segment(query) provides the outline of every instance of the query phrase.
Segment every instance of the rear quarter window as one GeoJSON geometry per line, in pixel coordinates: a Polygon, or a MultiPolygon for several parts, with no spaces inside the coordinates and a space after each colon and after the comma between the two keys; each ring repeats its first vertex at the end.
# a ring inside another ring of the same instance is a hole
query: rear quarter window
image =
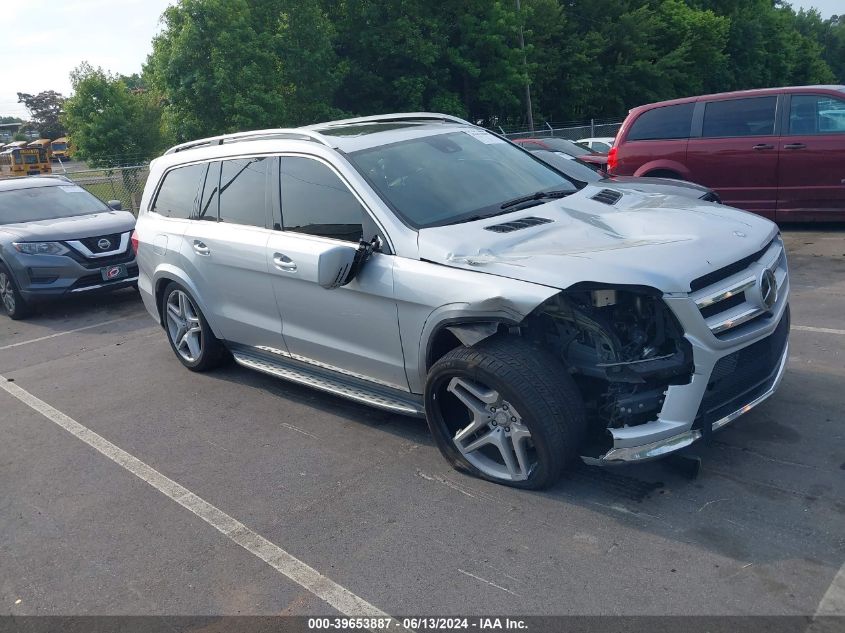
{"type": "Polygon", "coordinates": [[[658,107],[646,111],[639,115],[632,125],[627,137],[627,141],[642,140],[660,140],[689,138],[693,112],[695,104],[691,102],[682,104],[658,107]]]}
{"type": "Polygon", "coordinates": [[[151,210],[165,217],[187,219],[193,215],[201,197],[208,164],[198,164],[173,169],[166,173],[151,210]]]}

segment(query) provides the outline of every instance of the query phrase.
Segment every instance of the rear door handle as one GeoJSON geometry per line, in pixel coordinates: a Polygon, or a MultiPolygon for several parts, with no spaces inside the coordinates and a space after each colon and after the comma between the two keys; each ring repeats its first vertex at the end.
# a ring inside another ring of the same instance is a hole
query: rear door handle
{"type": "Polygon", "coordinates": [[[802,143],[795,143],[791,144],[788,144],[784,145],[784,149],[788,149],[793,150],[802,149],[806,148],[806,145],[802,143]]]}
{"type": "Polygon", "coordinates": [[[210,255],[210,250],[208,246],[203,242],[198,240],[193,240],[193,248],[196,253],[200,255],[206,256],[210,255]]]}
{"type": "Polygon", "coordinates": [[[768,144],[758,144],[753,146],[754,151],[755,150],[769,150],[774,149],[774,145],[768,144]]]}
{"type": "Polygon", "coordinates": [[[285,271],[294,272],[298,269],[296,263],[292,261],[289,257],[280,253],[274,253],[273,260],[274,265],[278,268],[285,271]]]}

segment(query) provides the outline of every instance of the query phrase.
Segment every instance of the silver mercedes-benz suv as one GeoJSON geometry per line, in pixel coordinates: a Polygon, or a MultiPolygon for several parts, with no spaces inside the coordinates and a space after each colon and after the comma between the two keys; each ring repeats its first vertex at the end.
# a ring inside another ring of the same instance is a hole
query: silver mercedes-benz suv
{"type": "Polygon", "coordinates": [[[507,140],[452,116],[416,113],[345,120],[296,129],[255,131],[204,139],[176,146],[152,163],[137,225],[139,285],[146,308],[163,326],[177,358],[190,370],[205,371],[231,358],[243,366],[397,413],[425,416],[438,447],[453,465],[494,481],[525,488],[548,487],[578,458],[597,464],[635,463],[677,451],[721,428],[769,397],[779,385],[787,357],[789,321],[787,257],[776,226],[764,218],[698,199],[604,183],[578,184],[507,140]]]}

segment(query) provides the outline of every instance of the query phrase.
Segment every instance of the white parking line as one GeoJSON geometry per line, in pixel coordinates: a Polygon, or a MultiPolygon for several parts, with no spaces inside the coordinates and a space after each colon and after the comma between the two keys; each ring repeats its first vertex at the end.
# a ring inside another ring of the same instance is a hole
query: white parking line
{"type": "Polygon", "coordinates": [[[0,347],[0,351],[9,349],[54,338],[68,334],[95,328],[111,324],[117,322],[141,316],[143,313],[126,316],[94,324],[52,334],[11,344],[0,347]]]}
{"type": "Polygon", "coordinates": [[[820,333],[836,334],[841,335],[845,335],[845,330],[826,328],[813,327],[809,326],[792,325],[791,328],[793,330],[820,333]]]}
{"type": "Polygon", "coordinates": [[[232,541],[245,549],[346,616],[365,616],[383,618],[390,617],[360,597],[323,575],[294,556],[247,527],[237,520],[91,430],[0,375],[0,388],[62,428],[171,499],[175,501],[216,529],[232,541]]]}
{"type": "Polygon", "coordinates": [[[815,616],[829,616],[833,615],[840,616],[845,616],[845,564],[843,564],[817,607],[815,616]]]}

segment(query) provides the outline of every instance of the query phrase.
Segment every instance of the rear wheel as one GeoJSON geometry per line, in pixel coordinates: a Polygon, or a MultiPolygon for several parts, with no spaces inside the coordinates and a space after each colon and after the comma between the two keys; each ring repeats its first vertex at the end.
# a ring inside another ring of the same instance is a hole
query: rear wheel
{"type": "Polygon", "coordinates": [[[222,364],[228,357],[228,353],[221,341],[215,337],[203,315],[190,295],[182,286],[174,282],[168,285],[163,294],[162,313],[166,332],[172,349],[182,364],[190,370],[200,372],[211,370],[222,364]]]}
{"type": "Polygon", "coordinates": [[[8,316],[14,320],[22,319],[30,315],[32,311],[31,308],[21,295],[17,286],[11,274],[5,266],[0,263],[0,303],[8,316]]]}
{"type": "Polygon", "coordinates": [[[497,336],[471,348],[458,347],[436,362],[429,372],[425,397],[427,419],[434,438],[443,455],[455,466],[492,481],[520,488],[541,489],[554,484],[565,469],[575,463],[584,432],[585,418],[581,398],[570,376],[556,359],[518,339],[497,336]]]}

